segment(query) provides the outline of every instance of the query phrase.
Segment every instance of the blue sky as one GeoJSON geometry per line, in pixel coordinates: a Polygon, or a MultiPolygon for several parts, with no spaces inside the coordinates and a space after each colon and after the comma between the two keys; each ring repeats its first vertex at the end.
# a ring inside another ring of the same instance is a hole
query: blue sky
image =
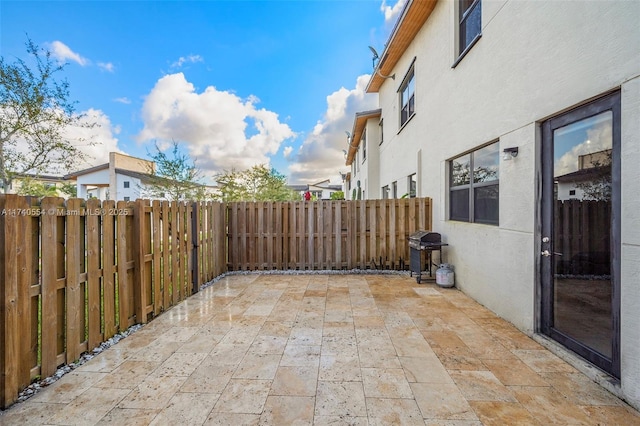
{"type": "MultiPolygon", "coordinates": [[[[86,148],[94,164],[104,163],[110,150],[145,158],[156,141],[163,148],[174,139],[196,159],[196,164],[208,175],[233,168],[240,169],[267,162],[289,177],[290,183],[309,183],[324,179],[339,180],[339,171],[346,171],[342,149],[346,148],[345,130],[351,130],[354,112],[377,107],[375,95],[363,93],[373,67],[368,44],[381,52],[404,0],[190,1],[4,1],[0,2],[0,51],[5,60],[26,58],[25,43],[27,36],[40,46],[49,49],[59,60],[67,63],[64,74],[70,84],[72,98],[78,101],[77,109],[101,125],[88,136],[85,130],[68,129],[69,140],[92,136],[97,145],[86,148]]],[[[90,164],[78,164],[79,170],[90,164]]]]}

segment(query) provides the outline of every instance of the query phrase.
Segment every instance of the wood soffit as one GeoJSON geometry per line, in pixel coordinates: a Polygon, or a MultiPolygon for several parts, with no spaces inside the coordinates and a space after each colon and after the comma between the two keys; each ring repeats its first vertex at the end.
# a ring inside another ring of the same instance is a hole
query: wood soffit
{"type": "Polygon", "coordinates": [[[409,2],[403,11],[387,43],[380,60],[373,75],[366,88],[366,92],[371,93],[377,93],[385,79],[379,74],[388,75],[392,74],[395,66],[417,34],[427,20],[434,8],[438,0],[414,0],[409,2]]]}
{"type": "Polygon", "coordinates": [[[377,110],[360,113],[357,113],[352,131],[346,162],[345,164],[349,166],[351,165],[353,161],[361,140],[364,129],[368,120],[372,118],[381,117],[381,110],[379,109],[377,110]]]}

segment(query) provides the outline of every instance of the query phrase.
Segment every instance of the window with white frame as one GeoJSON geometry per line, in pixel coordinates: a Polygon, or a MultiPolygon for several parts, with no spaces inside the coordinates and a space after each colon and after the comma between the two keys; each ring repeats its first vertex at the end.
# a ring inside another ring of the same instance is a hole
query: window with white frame
{"type": "Polygon", "coordinates": [[[458,0],[458,41],[459,39],[458,52],[459,60],[466,54],[480,37],[481,35],[481,0],[458,0]]]}
{"type": "Polygon", "coordinates": [[[388,199],[389,197],[389,192],[390,190],[388,185],[387,185],[383,187],[382,188],[382,198],[384,199],[388,199]]]}
{"type": "Polygon", "coordinates": [[[450,220],[497,225],[499,224],[499,143],[495,142],[453,159],[449,163],[450,188],[449,193],[449,216],[450,220]]]}
{"type": "Polygon", "coordinates": [[[122,182],[124,183],[124,188],[130,188],[130,183],[131,182],[127,181],[122,182]]]}
{"type": "Polygon", "coordinates": [[[392,182],[392,198],[394,199],[398,198],[398,188],[397,181],[393,181],[395,182],[392,182]]]}
{"type": "Polygon", "coordinates": [[[415,113],[415,77],[414,68],[413,65],[405,78],[400,88],[400,108],[401,112],[400,117],[400,126],[402,127],[415,113]]]}

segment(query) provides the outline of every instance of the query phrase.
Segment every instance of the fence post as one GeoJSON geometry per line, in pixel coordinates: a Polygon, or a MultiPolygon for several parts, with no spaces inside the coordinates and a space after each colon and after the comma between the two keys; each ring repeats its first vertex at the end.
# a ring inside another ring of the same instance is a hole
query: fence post
{"type": "Polygon", "coordinates": [[[25,238],[20,239],[20,209],[25,207],[19,204],[18,195],[0,196],[0,334],[0,404],[2,408],[6,408],[17,400],[19,384],[18,372],[21,359],[19,355],[19,343],[21,336],[19,331],[18,294],[19,274],[17,258],[20,250],[23,246],[25,238]]]}

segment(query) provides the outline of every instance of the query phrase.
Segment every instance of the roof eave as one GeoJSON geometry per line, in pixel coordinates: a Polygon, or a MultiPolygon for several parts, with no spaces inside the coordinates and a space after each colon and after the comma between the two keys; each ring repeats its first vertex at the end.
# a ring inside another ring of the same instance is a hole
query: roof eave
{"type": "Polygon", "coordinates": [[[408,47],[431,14],[438,0],[409,0],[403,9],[394,27],[382,53],[381,58],[376,67],[365,89],[366,93],[377,93],[385,80],[385,76],[391,75],[396,65],[408,47]]]}

